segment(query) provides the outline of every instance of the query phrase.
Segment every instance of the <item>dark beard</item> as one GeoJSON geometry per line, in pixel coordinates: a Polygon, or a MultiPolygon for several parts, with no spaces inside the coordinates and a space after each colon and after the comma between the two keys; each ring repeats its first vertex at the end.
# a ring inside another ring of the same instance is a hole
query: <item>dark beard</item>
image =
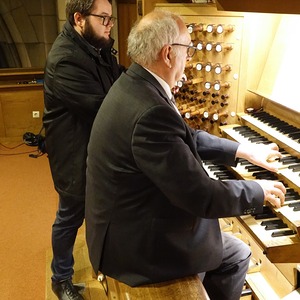
{"type": "Polygon", "coordinates": [[[111,40],[103,37],[97,37],[95,32],[90,24],[87,19],[85,30],[82,34],[85,40],[90,44],[97,49],[101,49],[109,46],[111,42],[111,40]]]}

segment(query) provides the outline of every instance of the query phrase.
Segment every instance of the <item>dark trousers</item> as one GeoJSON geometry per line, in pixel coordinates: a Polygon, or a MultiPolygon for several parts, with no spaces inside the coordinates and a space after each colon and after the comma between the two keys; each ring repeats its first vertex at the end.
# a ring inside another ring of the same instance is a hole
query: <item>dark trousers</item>
{"type": "Polygon", "coordinates": [[[74,272],[73,267],[74,263],[73,252],[74,245],[78,230],[82,225],[84,218],[84,209],[85,205],[84,201],[84,197],[78,199],[78,197],[66,196],[59,195],[59,205],[55,221],[52,227],[52,241],[53,259],[51,264],[52,274],[52,281],[61,281],[72,278],[74,272]]]}
{"type": "Polygon", "coordinates": [[[248,246],[241,240],[227,233],[222,233],[223,245],[223,257],[222,264],[216,269],[205,273],[203,284],[211,300],[239,300],[240,298],[243,287],[246,274],[248,269],[251,252],[248,246]]]}

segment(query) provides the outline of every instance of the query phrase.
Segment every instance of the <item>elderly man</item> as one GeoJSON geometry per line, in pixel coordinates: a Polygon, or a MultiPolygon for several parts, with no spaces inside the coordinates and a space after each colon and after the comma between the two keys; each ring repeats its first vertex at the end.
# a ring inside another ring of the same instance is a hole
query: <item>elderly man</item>
{"type": "Polygon", "coordinates": [[[176,109],[171,92],[172,88],[182,76],[186,63],[196,51],[190,44],[191,39],[184,22],[180,17],[171,13],[157,10],[145,16],[132,29],[128,38],[128,53],[133,61],[133,65],[115,83],[106,97],[94,123],[88,148],[86,203],[86,232],[90,258],[94,269],[132,286],[160,282],[175,279],[194,274],[205,273],[203,283],[211,299],[238,300],[240,297],[251,253],[247,245],[234,237],[220,232],[218,217],[240,216],[245,213],[262,211],[264,201],[268,201],[279,208],[284,201],[285,188],[281,183],[272,181],[214,180],[208,176],[202,165],[202,159],[207,159],[233,166],[239,158],[245,158],[259,165],[274,171],[268,159],[280,156],[277,145],[257,146],[250,149],[235,142],[217,137],[203,131],[196,131],[188,127],[176,109]]]}

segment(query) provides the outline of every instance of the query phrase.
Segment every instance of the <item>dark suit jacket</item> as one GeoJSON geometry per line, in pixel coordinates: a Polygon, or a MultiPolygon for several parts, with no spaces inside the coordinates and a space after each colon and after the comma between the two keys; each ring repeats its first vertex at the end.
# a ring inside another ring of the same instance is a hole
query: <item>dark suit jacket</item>
{"type": "Polygon", "coordinates": [[[257,183],[249,181],[221,181],[210,179],[202,166],[201,159],[211,159],[228,164],[234,165],[237,143],[210,135],[206,132],[196,131],[188,127],[182,118],[168,102],[167,95],[155,78],[138,64],[133,64],[116,82],[110,90],[101,107],[95,120],[88,149],[86,205],[86,234],[90,258],[94,269],[132,286],[169,280],[213,269],[220,265],[222,257],[222,243],[218,221],[219,217],[235,216],[261,210],[263,202],[263,191],[257,183]]]}

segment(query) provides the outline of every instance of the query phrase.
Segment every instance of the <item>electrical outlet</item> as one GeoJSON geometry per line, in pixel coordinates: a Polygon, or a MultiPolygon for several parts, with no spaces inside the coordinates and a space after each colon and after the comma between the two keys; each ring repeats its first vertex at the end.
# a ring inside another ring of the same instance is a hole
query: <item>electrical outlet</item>
{"type": "Polygon", "coordinates": [[[40,112],[38,111],[32,111],[32,117],[35,118],[39,118],[40,116],[40,112]]]}

